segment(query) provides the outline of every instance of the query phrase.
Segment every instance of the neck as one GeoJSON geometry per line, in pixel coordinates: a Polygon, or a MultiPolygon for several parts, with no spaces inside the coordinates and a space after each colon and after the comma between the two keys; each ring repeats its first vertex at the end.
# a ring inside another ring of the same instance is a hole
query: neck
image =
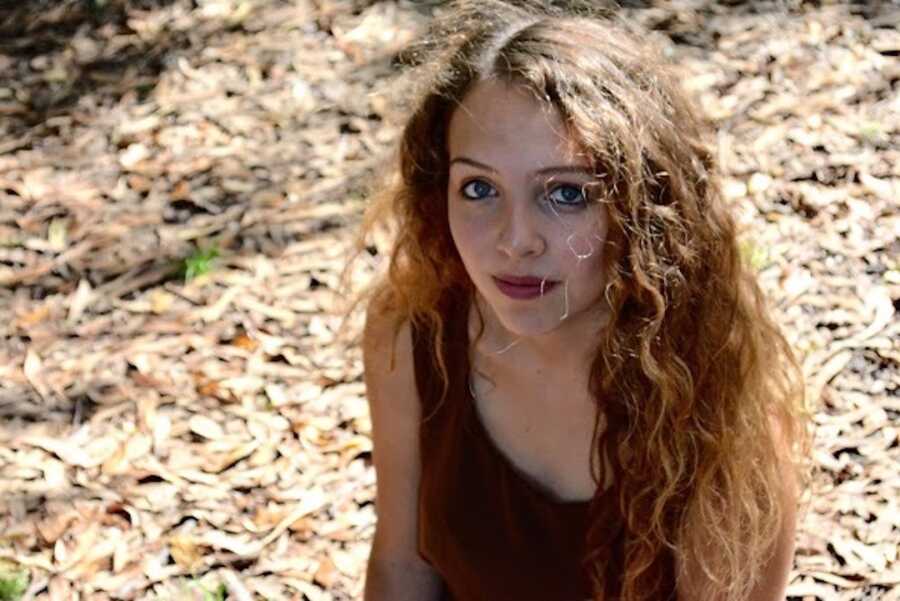
{"type": "MultiPolygon", "coordinates": [[[[537,370],[551,376],[553,372],[564,372],[563,376],[570,379],[573,374],[587,374],[593,359],[599,337],[609,320],[609,313],[600,309],[571,316],[561,322],[559,326],[550,332],[534,336],[519,336],[509,331],[503,326],[490,306],[476,293],[474,301],[478,304],[485,321],[484,333],[474,351],[489,364],[517,365],[530,370],[537,370]]],[[[473,315],[469,328],[471,341],[479,327],[477,315],[473,315]]]]}

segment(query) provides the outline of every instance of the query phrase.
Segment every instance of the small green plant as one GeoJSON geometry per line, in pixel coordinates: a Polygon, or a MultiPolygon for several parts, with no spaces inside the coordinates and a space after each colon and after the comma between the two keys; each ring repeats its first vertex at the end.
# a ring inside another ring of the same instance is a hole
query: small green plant
{"type": "Polygon", "coordinates": [[[215,246],[203,249],[198,248],[188,257],[184,259],[179,269],[179,275],[187,282],[198,276],[208,273],[212,267],[213,260],[220,255],[219,249],[215,246]]]}
{"type": "Polygon", "coordinates": [[[877,121],[864,121],[859,127],[859,133],[862,138],[871,143],[877,142],[883,138],[884,134],[884,129],[881,123],[877,121]]]}
{"type": "Polygon", "coordinates": [[[102,12],[106,7],[108,0],[84,0],[89,10],[96,15],[102,12]]]}
{"type": "Polygon", "coordinates": [[[225,601],[227,593],[227,589],[224,583],[220,583],[212,592],[204,588],[203,590],[204,594],[204,601],[225,601]]]}
{"type": "Polygon", "coordinates": [[[214,589],[210,590],[198,579],[194,578],[181,585],[189,589],[199,590],[203,596],[203,601],[225,601],[228,597],[227,592],[227,588],[224,583],[219,583],[214,589]]]}
{"type": "Polygon", "coordinates": [[[769,265],[769,256],[767,250],[757,245],[753,242],[749,240],[744,240],[740,242],[740,251],[743,261],[757,272],[762,270],[769,265]]]}
{"type": "Polygon", "coordinates": [[[4,566],[0,566],[0,601],[17,601],[21,598],[28,586],[28,577],[26,572],[22,571],[13,571],[4,566]]]}

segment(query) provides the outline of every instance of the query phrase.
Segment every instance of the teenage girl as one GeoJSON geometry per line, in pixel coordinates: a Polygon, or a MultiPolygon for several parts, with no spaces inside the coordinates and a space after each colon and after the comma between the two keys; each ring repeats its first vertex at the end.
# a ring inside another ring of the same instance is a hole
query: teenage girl
{"type": "Polygon", "coordinates": [[[483,600],[782,601],[792,565],[798,498],[809,480],[801,460],[809,444],[802,376],[792,350],[769,315],[753,273],[742,261],[734,221],[719,189],[714,160],[696,111],[678,86],[677,76],[652,43],[619,19],[528,5],[483,1],[456,3],[414,54],[419,91],[402,132],[394,180],[378,194],[361,231],[361,248],[374,228],[390,222],[395,234],[386,272],[368,297],[363,342],[365,376],[373,429],[377,524],[366,576],[365,601],[483,600]]]}

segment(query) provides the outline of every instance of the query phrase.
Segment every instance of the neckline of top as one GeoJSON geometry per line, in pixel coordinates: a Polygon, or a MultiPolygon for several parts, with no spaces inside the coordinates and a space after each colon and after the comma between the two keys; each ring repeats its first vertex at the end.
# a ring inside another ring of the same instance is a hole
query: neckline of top
{"type": "Polygon", "coordinates": [[[562,499],[553,491],[549,489],[515,464],[510,458],[506,456],[496,444],[484,425],[471,394],[467,392],[467,397],[469,404],[469,410],[472,415],[472,420],[475,424],[479,434],[492,453],[515,479],[523,484],[534,494],[546,502],[555,506],[578,508],[589,505],[592,499],[562,499]]]}
{"type": "MultiPolygon", "coordinates": [[[[466,409],[475,425],[478,432],[492,453],[511,474],[534,494],[546,502],[555,506],[570,508],[582,508],[590,504],[593,499],[562,499],[555,493],[521,468],[500,449],[485,426],[477,407],[476,400],[468,384],[470,367],[467,356],[463,363],[465,370],[465,380],[467,384],[464,388],[466,401],[466,409]]],[[[461,302],[463,306],[462,317],[458,325],[462,328],[464,352],[468,353],[469,342],[468,329],[468,319],[469,305],[461,302]]]]}

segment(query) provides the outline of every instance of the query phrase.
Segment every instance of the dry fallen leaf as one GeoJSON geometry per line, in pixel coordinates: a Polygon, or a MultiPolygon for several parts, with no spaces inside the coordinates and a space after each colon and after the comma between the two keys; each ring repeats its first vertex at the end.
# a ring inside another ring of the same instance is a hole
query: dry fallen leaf
{"type": "Polygon", "coordinates": [[[224,436],[224,432],[220,424],[213,420],[203,415],[195,415],[189,419],[188,425],[191,431],[198,435],[211,440],[222,438],[224,436]]]}
{"type": "MultiPolygon", "coordinates": [[[[349,315],[346,341],[338,336],[344,295],[339,279],[365,206],[364,192],[382,171],[405,116],[389,83],[398,49],[424,27],[433,8],[412,2],[174,0],[164,3],[59,2],[35,12],[28,3],[6,3],[0,10],[5,43],[0,64],[0,152],[0,310],[9,317],[0,354],[0,556],[30,571],[32,599],[199,599],[222,583],[229,597],[337,601],[360,598],[376,514],[370,419],[358,343],[363,314],[349,315]],[[220,252],[205,274],[185,282],[178,270],[208,247],[220,252]]],[[[762,10],[754,3],[677,2],[621,10],[657,37],[717,132],[710,140],[728,199],[775,317],[799,352],[816,427],[814,489],[787,592],[792,598],[900,601],[896,536],[900,523],[896,478],[900,377],[896,307],[900,292],[898,184],[897,37],[892,3],[780,3],[762,10]]],[[[348,278],[358,288],[385,270],[397,224],[379,226],[348,278]]]]}
{"type": "Polygon", "coordinates": [[[168,549],[174,561],[180,566],[192,573],[202,565],[203,553],[200,545],[191,535],[174,535],[168,539],[168,549]]]}

